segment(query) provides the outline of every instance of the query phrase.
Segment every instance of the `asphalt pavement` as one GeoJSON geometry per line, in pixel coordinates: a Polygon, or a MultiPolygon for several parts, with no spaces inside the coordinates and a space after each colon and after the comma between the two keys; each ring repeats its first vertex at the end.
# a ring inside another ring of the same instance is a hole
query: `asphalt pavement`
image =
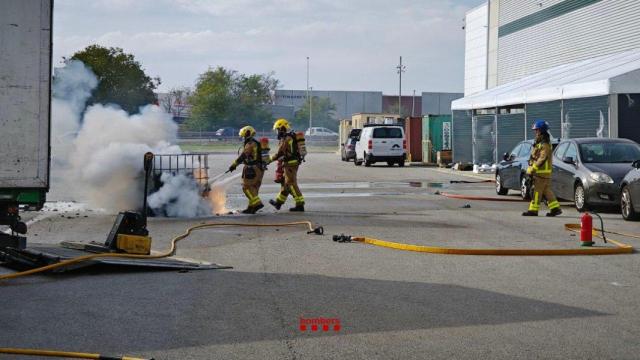
{"type": "MultiPolygon", "coordinates": [[[[308,235],[305,228],[224,228],[199,231],[179,244],[177,255],[232,266],[230,270],[156,271],[99,267],[52,275],[39,275],[0,282],[0,347],[23,347],[131,355],[159,359],[622,359],[640,359],[640,255],[509,257],[426,254],[394,250],[358,243],[335,243],[331,234],[361,235],[411,244],[486,248],[578,248],[579,238],[563,229],[565,223],[579,223],[579,214],[567,203],[563,203],[563,215],[556,218],[523,218],[519,214],[527,208],[526,202],[476,201],[444,198],[439,192],[489,196],[496,196],[492,183],[450,184],[450,180],[478,180],[492,177],[427,167],[354,166],[333,154],[310,154],[299,173],[300,187],[307,201],[305,214],[288,213],[291,198],[279,213],[268,205],[257,215],[226,215],[192,219],[152,218],[149,225],[155,250],[162,250],[187,227],[205,222],[235,221],[261,224],[305,220],[324,226],[325,236],[308,235]]],[[[77,206],[58,189],[53,200],[64,201],[57,211],[24,214],[30,220],[29,242],[52,244],[64,241],[104,241],[115,216],[77,206]]],[[[606,228],[639,234],[639,223],[625,222],[619,213],[612,211],[603,214],[606,228]]],[[[247,205],[237,182],[228,189],[228,206],[236,210],[247,205]]],[[[261,194],[264,203],[278,192],[271,169],[266,173],[261,194]]],[[[211,159],[212,173],[225,171],[234,154],[215,154],[211,159]]],[[[640,248],[640,240],[610,236],[640,248]]],[[[506,195],[517,200],[517,192],[506,195]]],[[[0,273],[12,272],[0,267],[0,273]]]]}

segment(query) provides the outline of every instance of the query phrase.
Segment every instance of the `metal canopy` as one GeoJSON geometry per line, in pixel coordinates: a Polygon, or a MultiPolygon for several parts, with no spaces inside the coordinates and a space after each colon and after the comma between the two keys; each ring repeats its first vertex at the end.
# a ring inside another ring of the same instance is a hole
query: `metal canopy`
{"type": "Polygon", "coordinates": [[[478,109],[558,100],[600,96],[612,94],[640,93],[640,48],[628,51],[597,57],[555,67],[539,73],[456,100],[452,102],[452,110],[463,110],[478,109]]]}

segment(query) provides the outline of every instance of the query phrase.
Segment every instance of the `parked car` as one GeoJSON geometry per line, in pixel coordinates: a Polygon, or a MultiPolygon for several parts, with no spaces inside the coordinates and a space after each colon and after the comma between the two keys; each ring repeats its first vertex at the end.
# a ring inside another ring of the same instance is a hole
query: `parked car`
{"type": "MultiPolygon", "coordinates": [[[[503,160],[497,166],[495,175],[496,193],[500,195],[506,195],[510,189],[516,189],[520,190],[521,196],[525,201],[530,199],[532,189],[530,184],[526,179],[526,171],[533,144],[533,140],[527,140],[519,143],[508,153],[503,154],[503,160]]],[[[559,144],[559,139],[552,139],[552,148],[554,148],[559,144]]]]}
{"type": "Polygon", "coordinates": [[[305,133],[305,137],[326,137],[333,138],[333,137],[337,138],[339,135],[335,132],[329,129],[322,127],[312,127],[307,129],[305,133]]]}
{"type": "Polygon", "coordinates": [[[620,203],[622,215],[625,220],[640,220],[640,157],[632,163],[632,169],[626,174],[621,183],[620,203]]]}
{"type": "Polygon", "coordinates": [[[386,161],[389,167],[396,163],[401,167],[405,165],[406,155],[406,142],[404,128],[398,125],[377,125],[371,124],[364,126],[356,144],[356,156],[354,160],[355,165],[358,166],[364,163],[365,167],[380,161],[386,161]]]}
{"type": "Polygon", "coordinates": [[[554,152],[553,167],[552,188],[557,197],[564,199],[573,199],[578,210],[583,211],[593,206],[620,206],[620,186],[623,179],[631,168],[631,164],[640,157],[640,145],[630,140],[625,139],[593,138],[566,139],[560,143],[554,152]]]}
{"type": "Polygon", "coordinates": [[[351,159],[355,159],[355,148],[358,137],[360,134],[362,129],[352,129],[350,132],[348,137],[345,143],[341,144],[341,157],[342,161],[348,161],[351,159]]]}
{"type": "Polygon", "coordinates": [[[219,129],[215,132],[215,136],[218,137],[231,137],[238,136],[238,133],[236,129],[231,127],[225,127],[219,129]]]}

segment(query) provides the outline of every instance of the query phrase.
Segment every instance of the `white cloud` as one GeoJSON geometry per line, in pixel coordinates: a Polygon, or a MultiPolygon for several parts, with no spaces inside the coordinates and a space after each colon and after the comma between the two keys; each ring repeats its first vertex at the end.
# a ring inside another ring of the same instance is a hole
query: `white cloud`
{"type": "Polygon", "coordinates": [[[401,54],[408,68],[403,81],[407,94],[412,88],[419,91],[462,90],[464,34],[460,27],[464,12],[481,1],[477,0],[443,1],[438,0],[362,1],[237,0],[233,1],[139,0],[96,1],[89,5],[71,6],[66,0],[57,0],[54,15],[64,21],[54,21],[54,57],[67,56],[92,43],[120,47],[136,56],[151,76],[161,76],[164,89],[180,85],[191,85],[207,67],[220,65],[248,73],[263,73],[273,70],[286,88],[304,88],[306,81],[306,56],[311,56],[311,82],[315,89],[382,90],[387,93],[397,93],[397,75],[394,68],[401,54]],[[82,13],[93,20],[90,25],[74,17],[74,13],[82,13]],[[101,10],[112,15],[105,19],[99,17],[101,10]]]}

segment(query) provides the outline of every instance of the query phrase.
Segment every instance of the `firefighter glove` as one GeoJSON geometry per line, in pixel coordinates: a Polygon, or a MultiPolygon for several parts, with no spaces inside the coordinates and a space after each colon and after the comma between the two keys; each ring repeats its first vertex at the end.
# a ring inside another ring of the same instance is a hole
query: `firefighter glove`
{"type": "Polygon", "coordinates": [[[237,166],[235,163],[231,165],[228,170],[229,172],[233,172],[236,168],[237,166]]]}

